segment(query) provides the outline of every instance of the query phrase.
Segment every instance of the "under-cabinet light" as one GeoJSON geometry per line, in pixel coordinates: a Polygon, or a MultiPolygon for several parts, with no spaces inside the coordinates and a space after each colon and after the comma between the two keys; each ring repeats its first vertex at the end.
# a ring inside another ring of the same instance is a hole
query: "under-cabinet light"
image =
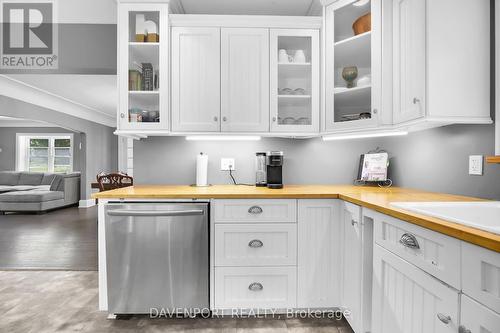
{"type": "Polygon", "coordinates": [[[324,141],[341,140],[353,139],[368,138],[376,137],[397,136],[401,136],[406,135],[409,133],[406,131],[386,131],[384,132],[360,133],[358,134],[351,134],[341,135],[343,134],[336,135],[324,136],[322,137],[324,141]]]}
{"type": "Polygon", "coordinates": [[[234,136],[226,135],[228,136],[220,135],[198,135],[194,136],[186,136],[186,140],[191,141],[257,141],[261,139],[261,137],[259,136],[234,136]]]}
{"type": "Polygon", "coordinates": [[[371,1],[369,0],[359,0],[355,2],[351,5],[358,7],[364,6],[365,5],[369,3],[371,1]]]}

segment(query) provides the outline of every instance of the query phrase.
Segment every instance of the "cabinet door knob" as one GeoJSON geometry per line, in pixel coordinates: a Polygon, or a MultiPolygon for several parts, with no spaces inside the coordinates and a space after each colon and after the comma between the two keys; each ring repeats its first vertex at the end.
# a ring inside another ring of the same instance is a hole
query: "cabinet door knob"
{"type": "Polygon", "coordinates": [[[273,117],[272,120],[274,122],[276,122],[276,117],[273,117]]]}
{"type": "Polygon", "coordinates": [[[358,222],[353,219],[351,221],[351,225],[354,226],[358,224],[358,222]]]}
{"type": "Polygon", "coordinates": [[[378,109],[373,109],[373,114],[377,114],[378,113],[378,109]]]}
{"type": "Polygon", "coordinates": [[[443,314],[442,313],[438,313],[437,316],[439,320],[445,324],[449,324],[451,321],[451,317],[443,314]]]}
{"type": "Polygon", "coordinates": [[[124,113],[120,113],[120,117],[123,118],[125,118],[125,114],[124,113]]]}
{"type": "Polygon", "coordinates": [[[218,121],[218,117],[216,116],[212,119],[216,122],[218,121]]]}
{"type": "Polygon", "coordinates": [[[420,103],[420,99],[419,99],[415,97],[413,99],[413,104],[415,104],[420,103]]]}
{"type": "Polygon", "coordinates": [[[248,244],[249,247],[254,248],[259,248],[263,246],[263,242],[261,240],[255,239],[256,240],[251,240],[248,244]]]}
{"type": "Polygon", "coordinates": [[[472,333],[471,330],[467,329],[465,326],[461,325],[459,327],[459,333],[472,333]]]}
{"type": "Polygon", "coordinates": [[[406,233],[402,235],[399,241],[400,243],[406,247],[414,249],[420,249],[420,248],[419,244],[415,236],[409,233],[406,233]]]}
{"type": "Polygon", "coordinates": [[[222,119],[224,122],[227,121],[227,117],[224,116],[222,119]]]}
{"type": "Polygon", "coordinates": [[[252,291],[259,291],[263,290],[263,285],[261,283],[255,282],[249,285],[248,289],[252,291]]]}
{"type": "Polygon", "coordinates": [[[253,206],[248,209],[248,213],[253,214],[260,214],[264,211],[263,210],[261,207],[257,206],[253,206]]]}

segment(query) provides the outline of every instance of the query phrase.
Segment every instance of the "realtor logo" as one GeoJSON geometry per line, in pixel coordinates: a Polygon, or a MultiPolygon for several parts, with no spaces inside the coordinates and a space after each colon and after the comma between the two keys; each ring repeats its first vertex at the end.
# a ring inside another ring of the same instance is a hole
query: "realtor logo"
{"type": "Polygon", "coordinates": [[[54,19],[54,9],[55,3],[51,0],[34,0],[30,1],[0,0],[1,6],[2,27],[1,60],[0,67],[3,69],[58,69],[57,44],[57,26],[54,19]]]}

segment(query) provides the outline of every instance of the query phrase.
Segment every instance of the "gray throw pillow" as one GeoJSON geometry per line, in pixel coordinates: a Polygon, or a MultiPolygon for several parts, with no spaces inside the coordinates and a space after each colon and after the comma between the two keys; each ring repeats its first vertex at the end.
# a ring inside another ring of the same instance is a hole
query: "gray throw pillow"
{"type": "Polygon", "coordinates": [[[19,182],[18,180],[18,185],[34,185],[32,186],[40,185],[44,174],[43,173],[23,172],[20,175],[19,182]]]}
{"type": "Polygon", "coordinates": [[[63,176],[61,175],[55,175],[50,187],[50,191],[61,191],[61,187],[63,184],[63,176]]]}
{"type": "Polygon", "coordinates": [[[54,180],[55,174],[49,173],[45,173],[43,176],[42,180],[40,185],[51,185],[52,181],[54,180]]]}
{"type": "Polygon", "coordinates": [[[18,185],[19,177],[19,173],[17,172],[7,171],[4,171],[0,172],[0,185],[8,185],[13,186],[18,185]]]}

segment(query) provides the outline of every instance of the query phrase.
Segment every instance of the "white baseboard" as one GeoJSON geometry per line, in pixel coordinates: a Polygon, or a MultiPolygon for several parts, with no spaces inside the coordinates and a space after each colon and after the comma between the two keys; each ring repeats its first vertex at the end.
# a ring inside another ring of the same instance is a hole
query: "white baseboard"
{"type": "Polygon", "coordinates": [[[88,199],[86,200],[80,200],[79,203],[79,208],[87,208],[92,207],[96,205],[96,203],[95,199],[88,199]]]}

